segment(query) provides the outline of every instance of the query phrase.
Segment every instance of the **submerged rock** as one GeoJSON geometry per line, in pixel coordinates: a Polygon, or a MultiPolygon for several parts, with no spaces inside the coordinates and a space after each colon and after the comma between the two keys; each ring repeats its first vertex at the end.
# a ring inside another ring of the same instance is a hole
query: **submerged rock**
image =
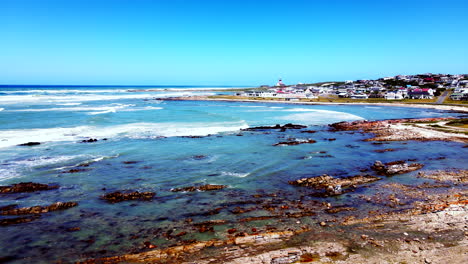
{"type": "Polygon", "coordinates": [[[90,171],[91,169],[75,168],[73,169],[68,170],[66,171],[61,172],[63,173],[76,173],[90,171]]]}
{"type": "Polygon", "coordinates": [[[50,190],[59,188],[59,186],[57,185],[50,185],[37,183],[29,182],[20,182],[22,183],[15,184],[8,186],[0,186],[0,193],[15,193],[32,192],[46,190],[50,190]]]}
{"type": "Polygon", "coordinates": [[[28,142],[26,143],[20,144],[17,146],[34,146],[42,144],[39,142],[28,142]]]}
{"type": "Polygon", "coordinates": [[[114,192],[106,194],[100,197],[110,203],[116,203],[129,200],[150,200],[155,196],[155,192],[141,192],[141,193],[137,191],[133,192],[123,193],[119,191],[114,192]]]}
{"type": "Polygon", "coordinates": [[[391,152],[396,151],[396,149],[390,148],[386,149],[382,149],[374,150],[374,152],[379,153],[391,152]]]}
{"type": "Polygon", "coordinates": [[[380,161],[375,161],[375,163],[370,167],[374,170],[379,174],[382,175],[386,175],[388,176],[397,174],[401,174],[417,170],[422,168],[425,165],[418,163],[413,163],[409,164],[404,161],[397,161],[391,162],[384,164],[380,161]]]}
{"type": "Polygon", "coordinates": [[[16,224],[27,223],[35,220],[39,218],[39,216],[34,216],[30,217],[21,217],[13,218],[1,219],[0,222],[0,226],[7,226],[16,224]]]}
{"type": "Polygon", "coordinates": [[[0,212],[1,215],[16,215],[35,214],[39,214],[51,212],[53,211],[64,210],[78,205],[78,203],[74,202],[57,202],[47,206],[37,206],[29,207],[17,208],[8,210],[4,210],[0,212]]]}
{"type": "Polygon", "coordinates": [[[180,192],[184,191],[188,192],[201,191],[205,191],[218,190],[223,189],[227,187],[226,185],[219,185],[205,184],[207,185],[196,186],[192,186],[179,188],[175,188],[170,191],[175,192],[180,192]]]}

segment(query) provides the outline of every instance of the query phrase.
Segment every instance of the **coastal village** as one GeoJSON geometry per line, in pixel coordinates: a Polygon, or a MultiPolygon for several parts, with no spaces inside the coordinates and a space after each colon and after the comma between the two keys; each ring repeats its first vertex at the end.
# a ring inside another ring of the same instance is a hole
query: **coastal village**
{"type": "Polygon", "coordinates": [[[454,101],[468,101],[468,74],[459,74],[455,75],[447,74],[438,74],[427,73],[415,75],[399,75],[392,77],[386,77],[375,80],[362,80],[339,82],[330,82],[310,84],[299,83],[294,85],[287,85],[280,79],[274,86],[262,85],[257,89],[236,93],[237,96],[268,98],[279,98],[290,101],[302,99],[333,98],[366,99],[375,98],[389,100],[418,99],[433,99],[438,96],[444,96],[449,98],[454,101]]]}

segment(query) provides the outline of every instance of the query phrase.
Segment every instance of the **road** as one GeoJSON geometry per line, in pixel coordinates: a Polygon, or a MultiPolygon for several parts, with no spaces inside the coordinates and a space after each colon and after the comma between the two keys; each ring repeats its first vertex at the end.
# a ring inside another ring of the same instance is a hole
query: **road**
{"type": "Polygon", "coordinates": [[[434,103],[438,104],[442,104],[445,100],[447,96],[449,91],[444,91],[442,95],[438,97],[437,101],[434,103]]]}

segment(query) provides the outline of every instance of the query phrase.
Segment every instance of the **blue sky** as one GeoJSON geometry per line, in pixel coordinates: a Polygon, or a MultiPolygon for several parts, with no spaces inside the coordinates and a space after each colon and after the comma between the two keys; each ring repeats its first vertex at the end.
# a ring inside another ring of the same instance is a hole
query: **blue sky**
{"type": "Polygon", "coordinates": [[[0,84],[141,84],[249,85],[274,84],[280,76],[287,83],[364,79],[368,79],[399,74],[432,73],[468,73],[468,0],[425,1],[415,0],[390,0],[382,1],[348,0],[270,1],[238,0],[91,0],[1,0],[0,7],[0,84]]]}

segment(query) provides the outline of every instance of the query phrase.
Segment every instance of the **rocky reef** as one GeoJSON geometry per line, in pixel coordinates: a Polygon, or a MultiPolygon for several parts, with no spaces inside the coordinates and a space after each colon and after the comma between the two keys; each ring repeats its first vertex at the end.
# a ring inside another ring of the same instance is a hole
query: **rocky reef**
{"type": "Polygon", "coordinates": [[[148,201],[152,199],[155,195],[155,193],[153,192],[140,192],[136,191],[132,192],[125,192],[118,191],[110,193],[109,193],[102,196],[100,197],[104,200],[110,203],[117,203],[130,200],[143,200],[148,201]]]}
{"type": "Polygon", "coordinates": [[[31,182],[21,182],[21,183],[9,185],[10,186],[0,186],[0,193],[16,193],[33,192],[47,190],[57,189],[60,187],[57,185],[50,185],[31,182]]]}
{"type": "Polygon", "coordinates": [[[328,125],[334,131],[354,131],[359,130],[365,133],[371,133],[375,136],[364,141],[405,141],[409,140],[426,141],[445,141],[468,142],[468,135],[465,134],[466,131],[461,128],[445,125],[450,121],[459,120],[455,118],[423,118],[419,119],[398,119],[374,121],[364,121],[340,122],[328,125]]]}
{"type": "Polygon", "coordinates": [[[354,188],[360,185],[380,180],[380,178],[375,176],[369,175],[359,175],[350,177],[342,178],[336,178],[325,174],[320,176],[308,178],[304,178],[293,181],[289,181],[289,184],[293,185],[298,186],[310,187],[315,189],[324,191],[328,194],[333,195],[338,195],[343,193],[345,188],[354,187],[354,188]]]}
{"type": "Polygon", "coordinates": [[[0,213],[2,215],[18,215],[37,214],[41,214],[56,211],[68,209],[72,207],[74,207],[78,205],[78,203],[74,202],[57,202],[47,206],[37,206],[29,207],[17,208],[13,208],[5,210],[1,210],[0,213]]]}
{"type": "Polygon", "coordinates": [[[375,163],[370,167],[374,170],[380,175],[382,175],[391,176],[391,175],[407,173],[413,171],[418,170],[424,167],[424,164],[414,163],[409,164],[404,161],[397,161],[386,163],[385,164],[380,161],[375,161],[375,163]]]}

